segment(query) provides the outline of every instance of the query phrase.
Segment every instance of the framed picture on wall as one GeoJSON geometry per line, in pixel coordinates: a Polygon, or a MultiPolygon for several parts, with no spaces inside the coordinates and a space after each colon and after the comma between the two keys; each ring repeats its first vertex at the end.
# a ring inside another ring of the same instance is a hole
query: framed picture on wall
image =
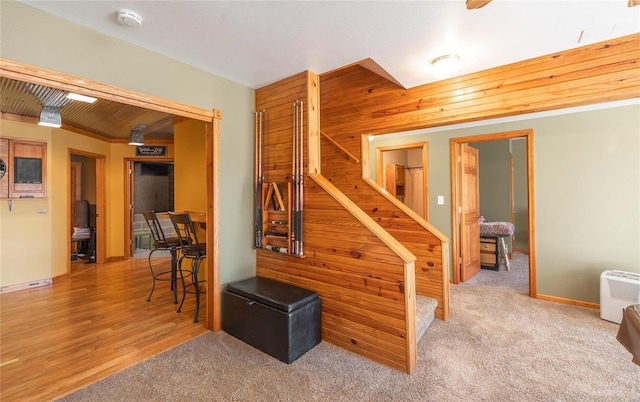
{"type": "Polygon", "coordinates": [[[136,156],[160,157],[167,157],[167,147],[163,145],[142,145],[136,147],[136,156]]]}

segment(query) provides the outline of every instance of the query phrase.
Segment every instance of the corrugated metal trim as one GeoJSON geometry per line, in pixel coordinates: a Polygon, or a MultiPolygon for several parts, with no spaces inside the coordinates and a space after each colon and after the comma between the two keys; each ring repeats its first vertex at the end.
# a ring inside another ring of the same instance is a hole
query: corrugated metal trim
{"type": "Polygon", "coordinates": [[[0,92],[1,96],[0,101],[0,110],[5,113],[19,115],[29,117],[38,117],[41,109],[41,106],[36,99],[30,93],[23,82],[5,79],[0,79],[0,92]]]}
{"type": "Polygon", "coordinates": [[[52,106],[56,107],[61,108],[73,101],[65,97],[68,92],[57,89],[50,88],[35,84],[29,83],[24,84],[27,89],[38,101],[41,105],[46,106],[52,106]]]}
{"type": "Polygon", "coordinates": [[[164,139],[173,139],[173,126],[172,122],[174,115],[100,99],[92,104],[67,99],[65,91],[0,77],[0,112],[34,118],[39,118],[43,104],[60,107],[63,124],[94,133],[110,139],[127,139],[131,130],[140,125],[148,126],[144,132],[145,138],[164,139]]]}

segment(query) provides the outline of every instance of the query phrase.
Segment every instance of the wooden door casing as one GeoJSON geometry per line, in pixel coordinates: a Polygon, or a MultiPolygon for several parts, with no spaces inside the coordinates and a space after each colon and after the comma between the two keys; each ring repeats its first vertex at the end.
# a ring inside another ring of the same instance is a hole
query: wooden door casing
{"type": "Polygon", "coordinates": [[[479,223],[479,201],[478,160],[479,154],[477,149],[471,147],[466,144],[461,144],[461,183],[460,190],[461,212],[460,236],[461,242],[461,252],[460,277],[463,282],[470,279],[480,271],[480,259],[479,240],[480,236],[479,223]]]}
{"type": "MultiPolygon", "coordinates": [[[[71,191],[69,199],[70,209],[70,230],[73,234],[74,227],[78,225],[76,217],[76,203],[81,200],[82,196],[81,190],[82,164],[81,162],[70,162],[71,173],[70,176],[70,187],[71,191]]],[[[78,247],[78,243],[74,242],[71,245],[72,252],[76,251],[78,247]]]]}
{"type": "Polygon", "coordinates": [[[134,162],[130,160],[127,162],[128,182],[129,186],[128,199],[128,207],[127,214],[129,219],[128,232],[128,248],[124,248],[128,251],[128,257],[133,257],[135,252],[134,238],[133,236],[135,220],[134,207],[135,182],[134,177],[134,162]]]}

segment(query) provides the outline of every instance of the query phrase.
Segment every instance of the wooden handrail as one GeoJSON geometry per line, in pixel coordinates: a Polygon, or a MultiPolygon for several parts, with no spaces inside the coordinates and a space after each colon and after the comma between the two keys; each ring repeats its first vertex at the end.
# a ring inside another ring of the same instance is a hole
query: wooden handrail
{"type": "Polygon", "coordinates": [[[406,263],[413,263],[416,259],[415,255],[412,253],[402,244],[391,235],[368,215],[364,211],[345,195],[323,176],[319,174],[312,173],[307,175],[313,180],[341,205],[353,216],[385,244],[406,263]]]}
{"type": "Polygon", "coordinates": [[[448,237],[418,214],[391,194],[376,182],[369,178],[364,178],[362,180],[379,193],[398,208],[408,215],[426,230],[431,233],[443,243],[447,243],[450,241],[448,237]]]}
{"type": "Polygon", "coordinates": [[[359,163],[361,161],[357,158],[346,149],[333,139],[324,132],[320,131],[321,135],[328,139],[329,141],[337,147],[343,152],[344,152],[347,157],[347,159],[353,159],[355,163],[359,163]]]}

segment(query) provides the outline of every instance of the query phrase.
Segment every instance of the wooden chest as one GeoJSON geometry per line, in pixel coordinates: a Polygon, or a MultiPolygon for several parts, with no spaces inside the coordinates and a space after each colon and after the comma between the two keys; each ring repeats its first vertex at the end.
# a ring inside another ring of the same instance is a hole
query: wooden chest
{"type": "Polygon", "coordinates": [[[481,268],[489,269],[497,271],[499,270],[499,264],[500,260],[499,258],[498,237],[492,236],[480,236],[480,252],[481,268]]]}

